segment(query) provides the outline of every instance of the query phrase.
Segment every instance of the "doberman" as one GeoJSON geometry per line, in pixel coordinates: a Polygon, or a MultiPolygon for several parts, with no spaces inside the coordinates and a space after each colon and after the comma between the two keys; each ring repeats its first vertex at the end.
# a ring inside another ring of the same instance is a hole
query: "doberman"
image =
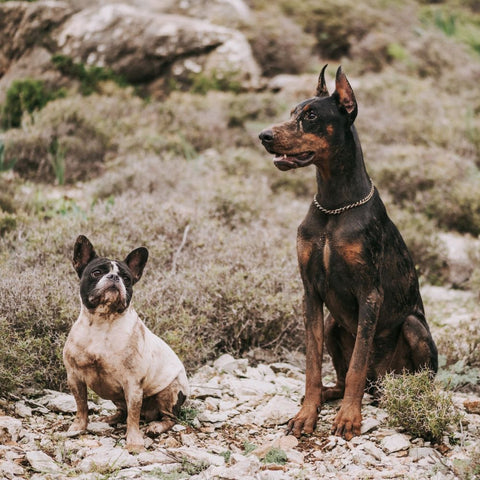
{"type": "Polygon", "coordinates": [[[336,90],[330,97],[325,82],[325,66],[321,71],[314,97],[301,102],[292,110],[290,120],[263,130],[258,137],[268,152],[275,155],[274,164],[283,171],[315,164],[318,190],[304,220],[298,228],[297,241],[298,262],[304,289],[304,318],[306,334],[306,383],[304,400],[300,410],[289,422],[287,433],[293,433],[296,437],[313,432],[323,402],[344,397],[333,424],[332,433],[349,440],[361,431],[361,402],[365,388],[387,372],[413,372],[426,368],[435,374],[438,364],[437,350],[426,321],[414,264],[400,233],[387,215],[385,207],[365,168],[361,146],[354,124],[357,113],[357,104],[353,90],[341,68],[336,72],[336,90]],[[335,386],[325,387],[322,383],[322,361],[324,340],[338,377],[335,386]],[[330,312],[324,320],[324,304],[330,312]]]}

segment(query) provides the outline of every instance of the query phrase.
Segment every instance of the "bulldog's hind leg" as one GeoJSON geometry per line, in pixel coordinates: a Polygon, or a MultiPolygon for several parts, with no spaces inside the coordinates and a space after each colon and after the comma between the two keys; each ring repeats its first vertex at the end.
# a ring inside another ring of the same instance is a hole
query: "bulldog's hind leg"
{"type": "Polygon", "coordinates": [[[144,413],[146,422],[157,419],[160,421],[152,421],[145,430],[145,433],[150,436],[156,436],[169,430],[176,424],[180,409],[187,397],[187,393],[184,382],[178,376],[167,388],[155,395],[149,398],[144,404],[145,409],[144,413]]]}

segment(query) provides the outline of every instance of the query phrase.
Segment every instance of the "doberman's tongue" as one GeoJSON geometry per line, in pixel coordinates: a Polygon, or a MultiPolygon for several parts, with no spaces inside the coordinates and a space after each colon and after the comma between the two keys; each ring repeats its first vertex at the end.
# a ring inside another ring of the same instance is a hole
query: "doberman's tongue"
{"type": "Polygon", "coordinates": [[[297,165],[295,161],[297,157],[288,157],[285,155],[281,156],[278,156],[274,157],[273,161],[275,166],[279,169],[283,171],[285,171],[291,169],[297,168],[297,165]]]}

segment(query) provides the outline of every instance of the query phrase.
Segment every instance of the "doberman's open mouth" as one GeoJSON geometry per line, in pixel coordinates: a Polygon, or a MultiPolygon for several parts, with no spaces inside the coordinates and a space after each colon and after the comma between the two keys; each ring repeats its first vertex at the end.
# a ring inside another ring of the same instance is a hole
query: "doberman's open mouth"
{"type": "Polygon", "coordinates": [[[288,154],[279,155],[281,154],[276,154],[273,160],[275,166],[279,169],[283,171],[304,167],[309,165],[313,162],[314,152],[308,151],[295,154],[288,154]]]}

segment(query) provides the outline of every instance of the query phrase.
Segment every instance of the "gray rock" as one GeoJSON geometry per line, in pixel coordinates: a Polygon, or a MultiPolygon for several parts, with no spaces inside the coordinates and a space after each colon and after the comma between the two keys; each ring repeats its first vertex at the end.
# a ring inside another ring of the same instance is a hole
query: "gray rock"
{"type": "Polygon", "coordinates": [[[20,417],[25,418],[31,417],[32,415],[32,408],[31,408],[27,405],[26,405],[24,401],[19,401],[15,403],[15,414],[20,417]]]}
{"type": "Polygon", "coordinates": [[[368,418],[363,418],[361,426],[361,433],[362,435],[375,429],[382,423],[379,419],[371,417],[366,417],[368,418]]]}
{"type": "Polygon", "coordinates": [[[12,417],[6,416],[0,416],[0,444],[4,444],[10,442],[17,442],[20,436],[22,428],[22,422],[19,420],[12,417]]]}
{"type": "Polygon", "coordinates": [[[38,451],[30,451],[26,453],[26,457],[32,468],[34,470],[41,473],[56,473],[60,471],[59,465],[48,455],[41,451],[37,450],[38,451]]]}
{"type": "Polygon", "coordinates": [[[114,431],[114,429],[112,426],[105,422],[89,422],[88,426],[87,427],[87,431],[98,435],[107,435],[114,431]]]}
{"type": "MultiPolygon", "coordinates": [[[[37,399],[37,402],[43,405],[50,410],[54,412],[69,413],[76,413],[76,403],[73,395],[68,394],[49,390],[45,390],[47,394],[37,399]]],[[[88,402],[89,411],[90,410],[96,411],[100,408],[98,406],[92,402],[88,402]]]]}
{"type": "Polygon", "coordinates": [[[244,35],[237,31],[209,23],[205,21],[178,15],[160,14],[140,10],[127,4],[108,4],[90,7],[71,16],[58,30],[56,36],[58,47],[62,53],[89,65],[108,66],[131,82],[148,82],[164,74],[169,70],[174,77],[180,80],[191,74],[218,75],[233,81],[240,81],[247,89],[259,83],[259,68],[254,59],[249,45],[244,35]]]}
{"type": "Polygon", "coordinates": [[[389,454],[403,450],[407,450],[410,446],[410,442],[407,436],[400,434],[395,434],[386,437],[381,441],[381,445],[384,450],[389,454]]]}
{"type": "Polygon", "coordinates": [[[25,470],[23,467],[16,463],[11,461],[6,460],[0,462],[0,477],[7,479],[13,479],[19,476],[24,476],[25,470]]]}
{"type": "Polygon", "coordinates": [[[435,459],[441,458],[440,457],[440,455],[438,451],[430,447],[412,447],[409,451],[409,456],[413,458],[413,459],[417,461],[421,459],[431,457],[435,459]]]}
{"type": "Polygon", "coordinates": [[[248,359],[236,359],[232,356],[228,354],[224,354],[217,359],[213,364],[214,368],[219,372],[224,372],[236,375],[242,374],[246,373],[248,365],[248,359]]]}
{"type": "Polygon", "coordinates": [[[174,449],[170,449],[170,452],[177,456],[179,458],[185,457],[192,461],[199,462],[204,462],[210,465],[223,466],[225,463],[225,459],[223,456],[212,454],[205,450],[197,447],[181,447],[174,449]]]}
{"type": "Polygon", "coordinates": [[[109,447],[100,447],[91,451],[78,465],[79,470],[83,472],[92,472],[90,471],[105,472],[110,470],[113,468],[123,468],[136,466],[138,465],[138,461],[136,457],[128,453],[125,449],[118,447],[111,448],[109,447]]]}
{"type": "Polygon", "coordinates": [[[286,424],[288,420],[295,416],[299,409],[298,403],[284,396],[277,395],[272,398],[264,405],[258,408],[255,415],[255,423],[259,425],[279,425],[286,424]]]}

